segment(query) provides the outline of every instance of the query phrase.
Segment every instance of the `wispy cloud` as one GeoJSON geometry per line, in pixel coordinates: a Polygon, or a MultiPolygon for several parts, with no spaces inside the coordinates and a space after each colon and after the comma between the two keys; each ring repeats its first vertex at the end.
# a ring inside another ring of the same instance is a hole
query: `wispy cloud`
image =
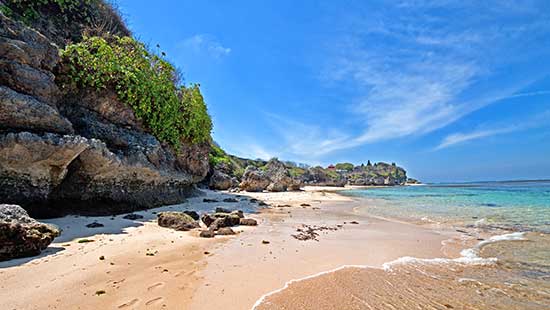
{"type": "Polygon", "coordinates": [[[231,48],[223,46],[216,38],[210,35],[206,34],[197,34],[182,41],[179,45],[180,48],[188,49],[198,53],[206,53],[211,56],[215,58],[220,58],[227,55],[231,52],[231,48]]]}
{"type": "Polygon", "coordinates": [[[443,140],[434,150],[440,150],[451,146],[469,141],[497,135],[501,134],[508,133],[515,131],[520,130],[520,128],[505,128],[503,129],[483,130],[475,131],[467,133],[455,133],[447,136],[443,140]]]}
{"type": "MultiPolygon", "coordinates": [[[[550,119],[550,109],[528,119],[524,119],[521,124],[510,126],[495,126],[491,128],[480,129],[465,133],[459,132],[448,135],[433,149],[435,151],[447,148],[455,145],[464,143],[472,140],[476,140],[489,137],[521,131],[539,127],[548,126],[548,122],[550,119]]],[[[542,92],[532,92],[530,93],[516,94],[527,96],[534,95],[542,92]]]]}
{"type": "MultiPolygon", "coordinates": [[[[479,81],[485,81],[499,75],[497,68],[530,56],[518,51],[518,46],[536,37],[535,33],[548,32],[550,24],[540,22],[542,16],[533,14],[537,11],[524,9],[517,11],[498,8],[459,1],[401,1],[394,10],[370,11],[356,19],[350,26],[351,30],[335,43],[333,56],[321,78],[339,87],[338,83],[354,83],[361,94],[349,109],[354,118],[359,116],[355,129],[361,133],[352,135],[344,132],[330,136],[337,129],[303,124],[284,125],[283,129],[290,148],[296,152],[305,145],[312,146],[314,154],[323,155],[334,151],[386,140],[426,134],[447,126],[473,112],[504,99],[549,94],[545,91],[517,93],[548,72],[541,72],[540,76],[531,75],[491,87],[477,88],[479,81]],[[492,27],[501,18],[518,19],[522,22],[510,22],[500,28],[492,27]],[[434,6],[446,12],[439,17],[430,13],[434,6]],[[478,18],[471,15],[471,9],[483,15],[482,24],[478,18]]],[[[467,136],[455,136],[450,142],[462,140],[498,133],[486,131],[467,136]]]]}

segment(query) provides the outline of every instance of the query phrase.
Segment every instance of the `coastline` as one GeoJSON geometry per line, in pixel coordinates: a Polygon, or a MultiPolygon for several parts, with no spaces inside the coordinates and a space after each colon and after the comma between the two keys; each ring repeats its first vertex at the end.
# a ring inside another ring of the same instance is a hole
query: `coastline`
{"type": "MultiPolygon", "coordinates": [[[[337,277],[341,286],[360,275],[381,281],[385,277],[384,264],[406,257],[455,259],[460,257],[463,249],[473,247],[481,236],[464,234],[453,227],[425,225],[367,215],[356,210],[367,207],[364,201],[337,193],[348,188],[308,187],[305,191],[272,193],[234,193],[207,191],[207,198],[240,197],[239,203],[202,203],[203,197],[191,198],[187,203],[139,212],[146,217],[140,221],[121,220],[122,216],[110,217],[69,217],[51,220],[66,231],[39,257],[11,261],[0,263],[1,297],[8,309],[40,309],[49,307],[91,309],[99,307],[138,309],[220,309],[282,309],[277,307],[267,307],[260,302],[267,298],[272,303],[280,299],[281,293],[295,296],[289,299],[298,305],[304,291],[313,296],[312,287],[325,287],[337,277]],[[250,210],[254,205],[244,197],[263,200],[272,206],[251,215],[260,222],[257,227],[239,227],[237,236],[209,239],[197,238],[198,231],[180,232],[160,227],[153,221],[157,211],[186,209],[199,211],[220,206],[250,210]],[[101,234],[81,227],[93,220],[107,224],[101,234]],[[315,239],[300,240],[295,237],[301,234],[298,230],[315,239]],[[83,239],[95,239],[89,243],[77,243],[83,239]],[[316,235],[308,235],[309,227],[316,235]],[[35,287],[28,287],[30,281],[35,287]]],[[[331,296],[334,302],[342,301],[336,296],[331,296]]],[[[358,309],[369,309],[364,304],[358,309]]]]}
{"type": "Polygon", "coordinates": [[[207,259],[208,263],[201,273],[202,282],[188,309],[251,309],[263,295],[282,289],[292,279],[307,278],[349,265],[365,265],[381,268],[384,263],[406,256],[412,256],[424,258],[441,257],[460,257],[459,253],[463,246],[459,233],[453,230],[436,230],[401,221],[396,221],[356,214],[355,208],[361,205],[362,201],[338,194],[341,189],[310,187],[303,192],[279,193],[242,193],[244,195],[263,200],[275,206],[289,204],[293,207],[272,208],[262,210],[259,215],[261,222],[252,234],[244,235],[225,244],[219,253],[207,259]],[[318,241],[312,240],[301,241],[293,237],[304,224],[337,229],[319,231],[318,241]],[[303,207],[299,204],[310,202],[311,206],[303,207]],[[263,240],[270,241],[267,245],[262,244],[263,240]]]}

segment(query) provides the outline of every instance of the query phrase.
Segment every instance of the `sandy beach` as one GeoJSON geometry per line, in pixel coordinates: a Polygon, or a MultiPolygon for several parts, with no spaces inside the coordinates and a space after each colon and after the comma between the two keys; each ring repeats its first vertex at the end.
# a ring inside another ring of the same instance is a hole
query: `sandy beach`
{"type": "Polygon", "coordinates": [[[138,212],[145,217],[136,221],[124,220],[121,215],[113,217],[83,217],[71,216],[46,221],[59,225],[65,232],[39,257],[8,261],[0,264],[0,298],[5,309],[158,309],[251,309],[256,305],[258,309],[328,309],[335,304],[316,304],[299,294],[311,297],[325,295],[333,302],[343,302],[333,294],[346,297],[341,309],[370,309],[362,302],[355,302],[348,298],[363,300],[366,296],[341,294],[333,290],[335,284],[344,288],[346,282],[334,278],[343,274],[353,277],[364,272],[384,280],[383,264],[407,256],[419,258],[458,258],[461,250],[473,242],[452,229],[439,229],[367,216],[356,211],[362,202],[340,195],[331,188],[307,188],[307,191],[275,193],[241,193],[237,194],[206,191],[207,196],[192,198],[185,204],[138,212]],[[155,213],[164,210],[207,210],[219,206],[238,209],[249,209],[254,205],[248,198],[260,199],[272,207],[251,216],[259,221],[258,227],[238,227],[239,235],[209,239],[197,238],[198,231],[180,232],[160,227],[155,223],[155,213]],[[300,281],[290,287],[308,285],[292,291],[293,298],[277,293],[292,280],[301,279],[343,267],[341,266],[361,266],[355,274],[352,268],[314,278],[314,282],[300,281]],[[203,197],[221,199],[226,196],[239,198],[239,203],[203,203],[203,197]],[[86,224],[96,221],[105,224],[100,228],[85,228],[86,224]],[[362,267],[373,266],[372,270],[362,267]]]}

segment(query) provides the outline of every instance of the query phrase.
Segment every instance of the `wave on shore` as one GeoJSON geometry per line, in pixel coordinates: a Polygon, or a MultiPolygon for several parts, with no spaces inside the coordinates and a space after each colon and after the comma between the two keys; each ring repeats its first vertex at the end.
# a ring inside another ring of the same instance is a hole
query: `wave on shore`
{"type": "MultiPolygon", "coordinates": [[[[273,309],[302,308],[313,309],[330,309],[337,305],[339,309],[375,309],[379,308],[406,309],[419,306],[424,307],[430,305],[437,309],[466,308],[516,309],[547,309],[550,305],[550,274],[546,268],[538,268],[536,273],[531,269],[513,267],[505,260],[501,261],[498,257],[484,257],[480,254],[485,247],[501,245],[516,241],[531,242],[522,231],[493,236],[478,243],[474,247],[462,250],[459,258],[423,258],[405,257],[383,264],[382,268],[367,266],[344,266],[300,279],[287,282],[283,288],[269,293],[261,297],[254,306],[254,310],[273,309]]],[[[543,241],[548,242],[548,236],[544,236],[543,241]]]]}

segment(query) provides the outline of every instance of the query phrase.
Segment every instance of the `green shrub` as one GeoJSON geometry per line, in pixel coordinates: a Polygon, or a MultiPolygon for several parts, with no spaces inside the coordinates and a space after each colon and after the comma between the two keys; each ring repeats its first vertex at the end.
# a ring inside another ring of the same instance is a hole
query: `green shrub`
{"type": "Polygon", "coordinates": [[[75,90],[87,88],[100,89],[112,89],[116,91],[119,100],[129,105],[135,113],[158,139],[170,143],[178,149],[182,141],[193,143],[209,141],[212,123],[198,85],[184,86],[176,86],[177,77],[175,68],[167,61],[149,52],[143,44],[129,37],[112,36],[108,39],[97,37],[84,37],[82,42],[70,45],[61,51],[62,61],[66,72],[59,77],[58,82],[62,88],[75,90]]]}
{"type": "Polygon", "coordinates": [[[59,16],[63,18],[65,22],[71,21],[72,17],[80,19],[86,19],[90,17],[90,13],[89,9],[91,3],[96,3],[100,0],[4,0],[5,4],[2,5],[2,12],[11,17],[15,14],[19,15],[23,22],[29,24],[38,19],[43,10],[48,10],[53,12],[57,12],[59,16]]]}
{"type": "Polygon", "coordinates": [[[354,165],[351,163],[339,163],[335,165],[335,168],[338,170],[352,171],[354,169],[354,165]]]}
{"type": "Polygon", "coordinates": [[[223,150],[220,146],[219,147],[215,142],[211,143],[211,148],[209,156],[210,165],[214,167],[215,167],[221,164],[231,165],[231,160],[227,154],[223,150]]]}
{"type": "Polygon", "coordinates": [[[289,173],[291,177],[296,178],[301,176],[306,173],[306,170],[302,168],[296,167],[293,167],[289,168],[289,173]]]}

